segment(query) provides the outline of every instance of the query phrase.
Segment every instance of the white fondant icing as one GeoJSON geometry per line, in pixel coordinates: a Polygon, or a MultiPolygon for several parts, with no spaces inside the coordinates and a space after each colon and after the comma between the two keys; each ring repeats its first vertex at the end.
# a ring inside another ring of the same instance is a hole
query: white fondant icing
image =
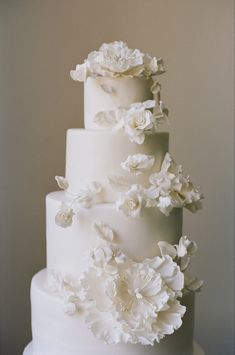
{"type": "Polygon", "coordinates": [[[113,133],[109,131],[95,131],[80,129],[70,129],[67,133],[66,173],[66,177],[69,183],[68,192],[75,194],[85,187],[90,181],[99,181],[104,188],[100,195],[100,202],[111,202],[116,201],[118,194],[108,182],[107,176],[120,175],[125,177],[130,184],[137,182],[147,187],[149,183],[148,179],[149,175],[155,171],[159,171],[165,155],[168,150],[169,133],[159,133],[147,134],[143,145],[136,144],[129,141],[128,137],[122,132],[113,133]],[[155,162],[152,168],[147,172],[136,178],[121,168],[121,163],[127,159],[128,155],[133,155],[139,153],[154,156],[155,162]]]}
{"type": "Polygon", "coordinates": [[[75,274],[86,266],[86,262],[83,258],[84,253],[91,248],[95,247],[100,243],[100,239],[96,232],[92,228],[93,222],[100,220],[109,226],[114,231],[117,243],[124,252],[135,261],[140,261],[148,257],[152,257],[161,253],[157,245],[158,241],[163,240],[173,244],[177,244],[182,234],[182,209],[174,209],[169,217],[164,216],[158,209],[153,208],[145,209],[141,218],[135,219],[128,217],[117,211],[114,204],[100,204],[92,206],[90,209],[81,208],[73,218],[73,224],[66,229],[62,228],[55,224],[54,218],[62,202],[67,203],[72,199],[63,191],[50,193],[46,198],[47,216],[47,265],[50,270],[55,269],[55,270],[68,271],[75,274]]]}

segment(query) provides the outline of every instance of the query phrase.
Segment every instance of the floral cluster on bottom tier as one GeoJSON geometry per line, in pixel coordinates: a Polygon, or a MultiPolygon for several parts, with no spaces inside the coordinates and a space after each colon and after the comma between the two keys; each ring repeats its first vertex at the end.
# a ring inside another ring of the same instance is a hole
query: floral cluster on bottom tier
{"type": "Polygon", "coordinates": [[[155,341],[159,342],[165,335],[171,334],[182,325],[182,318],[186,311],[186,307],[179,302],[184,294],[190,292],[199,291],[202,286],[202,281],[190,276],[185,272],[189,265],[192,256],[197,250],[197,245],[185,236],[181,238],[178,245],[173,245],[162,241],[157,244],[161,254],[151,259],[146,259],[141,262],[136,262],[123,253],[119,247],[113,241],[113,230],[103,222],[95,222],[94,227],[98,235],[104,240],[101,245],[89,251],[86,255],[88,267],[77,278],[54,271],[49,273],[48,282],[49,291],[59,294],[63,300],[65,312],[72,317],[75,312],[85,316],[85,321],[94,335],[109,344],[126,343],[153,345],[155,341]]]}

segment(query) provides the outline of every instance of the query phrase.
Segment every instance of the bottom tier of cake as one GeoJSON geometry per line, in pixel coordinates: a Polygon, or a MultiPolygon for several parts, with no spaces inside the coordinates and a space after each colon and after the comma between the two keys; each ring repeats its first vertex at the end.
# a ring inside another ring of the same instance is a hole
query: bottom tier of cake
{"type": "Polygon", "coordinates": [[[159,344],[157,343],[153,346],[148,345],[130,344],[106,345],[101,341],[96,339],[87,327],[83,320],[81,315],[76,315],[70,316],[64,312],[61,299],[54,294],[49,292],[46,287],[47,271],[43,270],[33,277],[31,288],[32,324],[32,330],[33,340],[24,351],[23,355],[119,355],[194,355],[202,355],[203,353],[197,345],[193,344],[194,306],[194,294],[186,296],[183,303],[187,306],[187,311],[183,319],[183,326],[172,335],[166,336],[159,344]]]}

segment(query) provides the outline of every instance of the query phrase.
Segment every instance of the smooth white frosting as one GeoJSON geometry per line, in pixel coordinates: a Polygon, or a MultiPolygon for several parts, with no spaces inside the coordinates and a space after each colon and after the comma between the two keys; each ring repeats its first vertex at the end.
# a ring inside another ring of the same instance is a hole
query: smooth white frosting
{"type": "Polygon", "coordinates": [[[151,85],[153,84],[152,79],[147,79],[143,77],[132,77],[134,78],[124,77],[116,78],[100,77],[94,78],[88,77],[84,83],[84,123],[86,129],[100,129],[94,122],[94,117],[98,112],[108,110],[114,110],[120,107],[124,107],[136,102],[142,102],[149,99],[152,99],[153,96],[150,90],[151,85]],[[107,92],[104,90],[110,90],[113,92],[107,92]]]}
{"type": "Polygon", "coordinates": [[[114,202],[117,198],[117,192],[109,185],[107,177],[115,175],[120,176],[124,176],[129,182],[129,184],[138,182],[144,186],[149,186],[148,178],[151,172],[159,171],[166,152],[168,151],[169,134],[164,132],[147,134],[145,140],[144,144],[139,145],[131,142],[124,132],[98,131],[79,129],[68,129],[67,134],[66,167],[66,175],[69,185],[68,192],[75,194],[77,193],[88,184],[93,181],[97,181],[103,185],[104,189],[99,202],[114,202]],[[125,161],[129,155],[137,154],[140,153],[155,156],[155,162],[153,166],[149,171],[137,177],[137,179],[127,172],[122,169],[121,163],[125,161]]]}
{"type": "Polygon", "coordinates": [[[46,284],[46,270],[43,270],[34,276],[31,287],[32,317],[33,351],[33,355],[95,355],[111,355],[144,355],[193,355],[193,334],[194,312],[194,294],[192,293],[184,298],[183,302],[187,308],[182,327],[173,334],[164,338],[160,343],[153,346],[148,346],[128,344],[107,345],[94,337],[84,323],[83,319],[83,315],[79,314],[72,316],[67,315],[63,310],[63,303],[61,299],[54,294],[47,291],[46,284]]]}

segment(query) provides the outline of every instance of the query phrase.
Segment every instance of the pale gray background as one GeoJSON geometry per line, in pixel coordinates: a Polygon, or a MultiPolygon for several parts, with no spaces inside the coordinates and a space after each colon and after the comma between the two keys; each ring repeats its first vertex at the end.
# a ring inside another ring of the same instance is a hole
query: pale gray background
{"type": "Polygon", "coordinates": [[[31,276],[45,266],[45,218],[44,195],[55,188],[54,175],[64,173],[65,147],[65,132],[68,127],[83,127],[83,85],[69,79],[69,70],[105,41],[124,40],[131,46],[164,58],[168,72],[162,77],[164,99],[170,109],[170,150],[185,169],[201,187],[205,193],[204,210],[195,215],[185,212],[184,232],[199,243],[200,251],[195,259],[195,272],[205,280],[204,290],[197,298],[195,336],[205,348],[208,355],[233,355],[233,125],[233,38],[233,0],[227,0],[75,0],[28,0],[0,1],[0,154],[1,254],[0,258],[1,284],[1,314],[0,327],[1,355],[19,355],[30,338],[30,308],[29,291],[31,276]]]}

